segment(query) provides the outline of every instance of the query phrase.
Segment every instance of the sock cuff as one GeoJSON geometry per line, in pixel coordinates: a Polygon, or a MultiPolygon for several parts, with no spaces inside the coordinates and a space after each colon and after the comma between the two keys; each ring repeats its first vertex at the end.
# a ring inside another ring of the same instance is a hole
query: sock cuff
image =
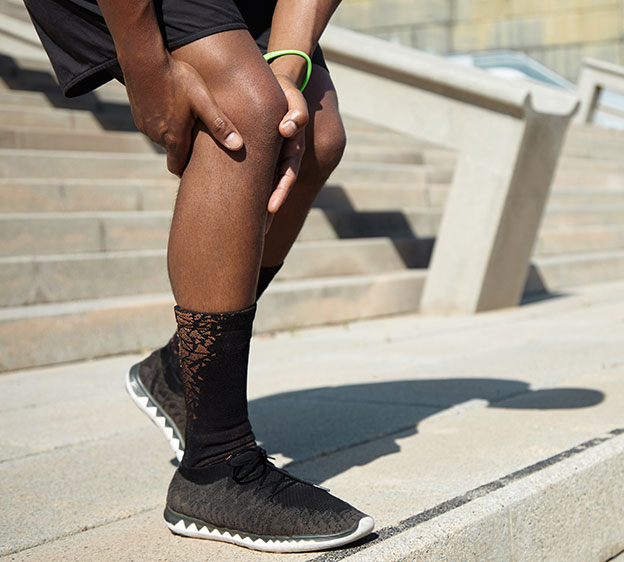
{"type": "Polygon", "coordinates": [[[220,331],[236,331],[250,328],[255,317],[256,311],[256,303],[251,306],[242,310],[227,312],[215,313],[195,312],[184,309],[176,305],[174,311],[177,323],[180,328],[190,327],[204,329],[214,329],[220,331]]]}

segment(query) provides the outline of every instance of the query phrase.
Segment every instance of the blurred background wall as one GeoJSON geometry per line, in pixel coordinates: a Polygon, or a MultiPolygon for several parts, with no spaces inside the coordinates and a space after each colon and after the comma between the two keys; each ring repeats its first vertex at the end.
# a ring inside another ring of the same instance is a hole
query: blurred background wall
{"type": "Polygon", "coordinates": [[[624,0],[344,0],[333,20],[335,24],[427,51],[442,55],[490,50],[514,50],[524,52],[572,81],[576,81],[583,57],[593,57],[624,65],[624,0]]]}

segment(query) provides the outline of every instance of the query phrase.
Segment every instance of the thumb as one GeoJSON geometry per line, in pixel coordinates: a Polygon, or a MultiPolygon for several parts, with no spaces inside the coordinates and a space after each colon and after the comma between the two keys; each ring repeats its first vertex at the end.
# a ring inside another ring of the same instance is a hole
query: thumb
{"type": "Polygon", "coordinates": [[[196,117],[203,122],[203,123],[210,132],[214,139],[228,149],[234,151],[240,150],[243,146],[243,141],[242,137],[234,125],[220,108],[208,90],[202,88],[198,88],[192,97],[192,106],[196,117]]]}

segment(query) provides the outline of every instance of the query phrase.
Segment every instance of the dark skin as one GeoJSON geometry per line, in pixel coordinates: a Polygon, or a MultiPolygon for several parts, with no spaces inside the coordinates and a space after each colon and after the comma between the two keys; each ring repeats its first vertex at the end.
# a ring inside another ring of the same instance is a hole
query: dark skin
{"type": "MultiPolygon", "coordinates": [[[[123,0],[99,0],[99,5],[113,37],[137,128],[167,151],[167,169],[180,177],[188,163],[192,142],[192,133],[196,120],[201,121],[217,143],[232,151],[239,151],[243,146],[244,140],[231,119],[222,111],[201,75],[189,64],[174,58],[166,49],[159,31],[152,0],[137,0],[130,3],[123,0]]],[[[270,214],[267,221],[266,231],[270,226],[273,216],[282,206],[295,182],[305,148],[304,130],[309,118],[306,101],[298,88],[305,68],[305,61],[300,57],[291,55],[278,58],[270,65],[275,77],[283,91],[288,104],[288,110],[279,124],[279,131],[285,140],[279,157],[277,174],[278,180],[268,202],[267,210],[270,214]]],[[[269,50],[296,49],[310,54],[314,49],[322,32],[340,0],[322,0],[306,1],[280,0],[277,4],[273,20],[269,50]]]]}

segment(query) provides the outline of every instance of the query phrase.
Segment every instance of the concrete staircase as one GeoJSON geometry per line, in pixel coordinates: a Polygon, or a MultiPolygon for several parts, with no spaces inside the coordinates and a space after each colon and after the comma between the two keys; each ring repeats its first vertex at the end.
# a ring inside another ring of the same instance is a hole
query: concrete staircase
{"type": "MultiPolygon", "coordinates": [[[[72,101],[62,97],[45,60],[0,56],[0,308],[0,371],[148,349],[164,342],[173,328],[172,301],[166,276],[165,247],[177,182],[166,170],[163,152],[135,130],[122,86],[112,82],[94,93],[72,101]]],[[[454,153],[346,118],[349,142],[345,158],[319,197],[286,264],[265,296],[255,325],[258,333],[416,311],[435,235],[456,162],[454,153]]],[[[526,293],[556,291],[565,286],[621,277],[624,272],[624,166],[619,157],[624,146],[622,133],[577,127],[570,133],[535,253],[526,293]]],[[[0,2],[0,14],[10,6],[12,18],[19,11],[12,0],[0,2]]]]}

